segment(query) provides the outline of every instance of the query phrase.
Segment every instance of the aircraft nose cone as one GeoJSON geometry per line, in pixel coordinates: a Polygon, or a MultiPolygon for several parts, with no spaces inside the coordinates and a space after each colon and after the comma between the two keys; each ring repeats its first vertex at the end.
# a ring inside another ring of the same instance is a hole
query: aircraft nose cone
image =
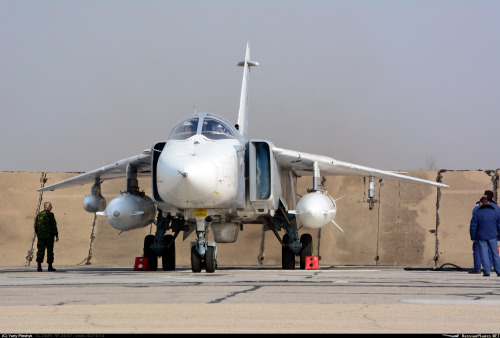
{"type": "Polygon", "coordinates": [[[197,158],[195,159],[188,159],[178,160],[177,163],[172,163],[165,167],[163,173],[164,188],[163,190],[168,202],[177,202],[194,204],[202,202],[208,199],[215,192],[217,183],[217,172],[216,167],[212,161],[197,158]]]}

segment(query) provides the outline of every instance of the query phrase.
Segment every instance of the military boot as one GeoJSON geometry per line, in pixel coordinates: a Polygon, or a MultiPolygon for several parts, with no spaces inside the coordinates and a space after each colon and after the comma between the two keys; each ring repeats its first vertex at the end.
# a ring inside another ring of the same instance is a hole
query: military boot
{"type": "Polygon", "coordinates": [[[42,270],[41,262],[38,262],[37,271],[39,272],[43,271],[42,270]]]}
{"type": "Polygon", "coordinates": [[[48,271],[53,272],[54,272],[57,270],[53,268],[52,263],[49,263],[48,270],[48,271]]]}

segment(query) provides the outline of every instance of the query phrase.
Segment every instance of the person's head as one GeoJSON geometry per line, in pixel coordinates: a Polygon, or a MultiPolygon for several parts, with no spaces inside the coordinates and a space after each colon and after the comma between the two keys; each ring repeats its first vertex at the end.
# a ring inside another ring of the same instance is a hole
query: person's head
{"type": "Polygon", "coordinates": [[[221,124],[218,124],[216,127],[216,132],[222,133],[223,131],[223,126],[222,128],[221,124]]]}
{"type": "Polygon", "coordinates": [[[185,122],[183,125],[183,132],[192,132],[193,130],[193,126],[191,122],[185,122]]]}
{"type": "Polygon", "coordinates": [[[44,209],[50,211],[52,210],[52,206],[51,202],[45,202],[44,205],[44,209]]]}
{"type": "Polygon", "coordinates": [[[480,200],[480,204],[482,205],[489,204],[489,201],[487,197],[482,197],[480,200]]]}
{"type": "Polygon", "coordinates": [[[484,193],[484,197],[487,197],[489,201],[493,200],[493,196],[494,196],[493,192],[490,190],[486,190],[484,193]]]}

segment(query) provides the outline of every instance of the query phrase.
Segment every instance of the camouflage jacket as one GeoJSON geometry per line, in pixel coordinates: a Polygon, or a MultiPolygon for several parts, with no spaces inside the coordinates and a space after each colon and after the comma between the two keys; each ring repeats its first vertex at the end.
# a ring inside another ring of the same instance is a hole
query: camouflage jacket
{"type": "Polygon", "coordinates": [[[38,238],[47,239],[53,239],[58,236],[57,224],[53,213],[49,211],[45,210],[38,214],[36,218],[34,228],[35,226],[35,232],[38,238]]]}

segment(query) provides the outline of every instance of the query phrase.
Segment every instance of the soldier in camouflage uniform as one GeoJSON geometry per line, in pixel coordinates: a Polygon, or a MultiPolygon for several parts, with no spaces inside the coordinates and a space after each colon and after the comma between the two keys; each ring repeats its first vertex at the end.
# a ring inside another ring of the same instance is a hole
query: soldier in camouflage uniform
{"type": "Polygon", "coordinates": [[[38,264],[37,270],[42,271],[41,263],[44,261],[45,250],[47,250],[47,255],[48,271],[57,271],[52,266],[54,259],[54,255],[53,251],[54,245],[54,240],[59,241],[57,225],[54,215],[51,211],[53,205],[49,202],[44,202],[44,210],[37,215],[35,222],[35,232],[38,238],[37,245],[37,256],[36,260],[38,264]]]}

